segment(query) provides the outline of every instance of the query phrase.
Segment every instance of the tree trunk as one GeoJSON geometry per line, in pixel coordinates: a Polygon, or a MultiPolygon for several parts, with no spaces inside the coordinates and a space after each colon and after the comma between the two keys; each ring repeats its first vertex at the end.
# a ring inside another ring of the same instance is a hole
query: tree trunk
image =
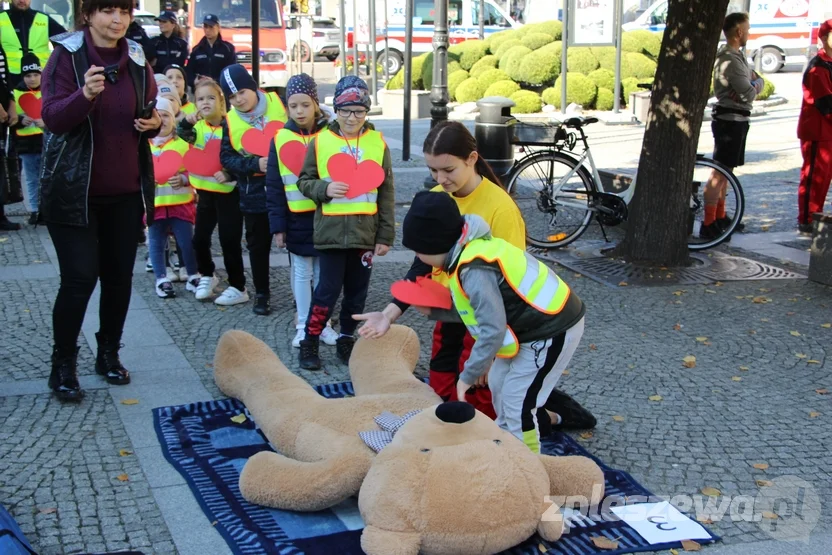
{"type": "Polygon", "coordinates": [[[692,178],[701,126],[707,101],[716,52],[728,0],[669,0],[667,26],[663,38],[650,104],[650,110],[638,167],[637,186],[630,213],[626,236],[616,252],[629,261],[669,266],[684,265],[688,260],[687,237],[692,178]]]}

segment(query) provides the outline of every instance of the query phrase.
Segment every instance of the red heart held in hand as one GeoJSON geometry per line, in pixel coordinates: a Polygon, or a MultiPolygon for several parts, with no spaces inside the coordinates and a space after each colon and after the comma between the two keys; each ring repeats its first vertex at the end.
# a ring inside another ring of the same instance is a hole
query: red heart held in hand
{"type": "Polygon", "coordinates": [[[252,129],[247,130],[243,135],[241,141],[243,148],[250,154],[262,157],[268,157],[270,145],[277,132],[284,127],[284,123],[279,121],[272,121],[266,124],[264,130],[252,129]]]}
{"type": "Polygon", "coordinates": [[[355,198],[371,191],[383,183],[385,176],[384,170],[376,161],[366,160],[356,165],[356,159],[346,153],[339,153],[332,156],[327,163],[327,169],[333,181],[343,182],[350,186],[345,196],[350,199],[355,198]]]}
{"type": "Polygon", "coordinates": [[[32,119],[42,119],[42,100],[31,93],[26,93],[21,95],[18,101],[20,106],[28,117],[32,119]]]}
{"type": "Polygon", "coordinates": [[[220,159],[221,140],[214,139],[207,142],[204,148],[200,149],[195,147],[190,148],[183,158],[184,165],[188,172],[199,176],[212,177],[218,172],[222,170],[220,159]]]}
{"type": "Polygon", "coordinates": [[[405,280],[396,281],[391,286],[391,293],[397,300],[411,305],[418,306],[445,309],[450,309],[453,305],[450,291],[442,285],[427,279],[424,279],[417,282],[413,282],[405,280]],[[426,281],[431,284],[426,287],[425,285],[426,281]]]}
{"type": "Polygon", "coordinates": [[[296,141],[292,141],[285,144],[280,148],[279,155],[280,160],[295,176],[299,176],[301,170],[303,166],[307,150],[307,145],[302,142],[296,141]]]}
{"type": "Polygon", "coordinates": [[[156,182],[160,184],[166,183],[181,170],[183,163],[183,157],[179,152],[171,150],[162,152],[160,156],[153,156],[154,171],[156,182]]]}

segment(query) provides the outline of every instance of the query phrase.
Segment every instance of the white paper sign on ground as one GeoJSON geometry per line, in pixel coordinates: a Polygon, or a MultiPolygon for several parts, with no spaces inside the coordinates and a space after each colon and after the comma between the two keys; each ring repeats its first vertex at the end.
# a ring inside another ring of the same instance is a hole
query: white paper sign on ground
{"type": "Polygon", "coordinates": [[[657,503],[641,503],[633,505],[610,507],[611,512],[632,527],[648,542],[652,545],[683,540],[709,539],[713,537],[699,524],[681,513],[668,502],[664,501],[657,503]]]}

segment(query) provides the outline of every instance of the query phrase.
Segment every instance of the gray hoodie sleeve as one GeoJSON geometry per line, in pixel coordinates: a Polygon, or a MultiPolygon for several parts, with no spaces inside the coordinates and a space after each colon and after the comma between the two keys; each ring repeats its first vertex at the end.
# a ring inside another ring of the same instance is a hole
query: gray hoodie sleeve
{"type": "Polygon", "coordinates": [[[502,344],[507,326],[504,304],[499,287],[499,283],[502,276],[498,270],[491,268],[480,266],[463,269],[460,277],[463,288],[468,295],[480,328],[480,333],[464,366],[460,379],[466,383],[472,383],[479,377],[489,370],[502,344]]]}

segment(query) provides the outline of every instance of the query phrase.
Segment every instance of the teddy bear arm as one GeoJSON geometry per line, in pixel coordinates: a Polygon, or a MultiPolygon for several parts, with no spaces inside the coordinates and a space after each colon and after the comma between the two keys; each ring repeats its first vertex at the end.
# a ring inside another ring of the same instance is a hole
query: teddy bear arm
{"type": "Polygon", "coordinates": [[[361,546],[363,551],[368,555],[418,555],[421,544],[421,538],[418,532],[401,532],[385,530],[369,525],[364,528],[361,538],[361,546]]]}
{"type": "Polygon", "coordinates": [[[577,456],[570,456],[556,457],[540,454],[539,458],[548,474],[550,482],[550,494],[554,496],[576,496],[580,502],[587,502],[591,505],[597,505],[604,498],[604,477],[603,472],[595,462],[587,457],[577,456]]]}

